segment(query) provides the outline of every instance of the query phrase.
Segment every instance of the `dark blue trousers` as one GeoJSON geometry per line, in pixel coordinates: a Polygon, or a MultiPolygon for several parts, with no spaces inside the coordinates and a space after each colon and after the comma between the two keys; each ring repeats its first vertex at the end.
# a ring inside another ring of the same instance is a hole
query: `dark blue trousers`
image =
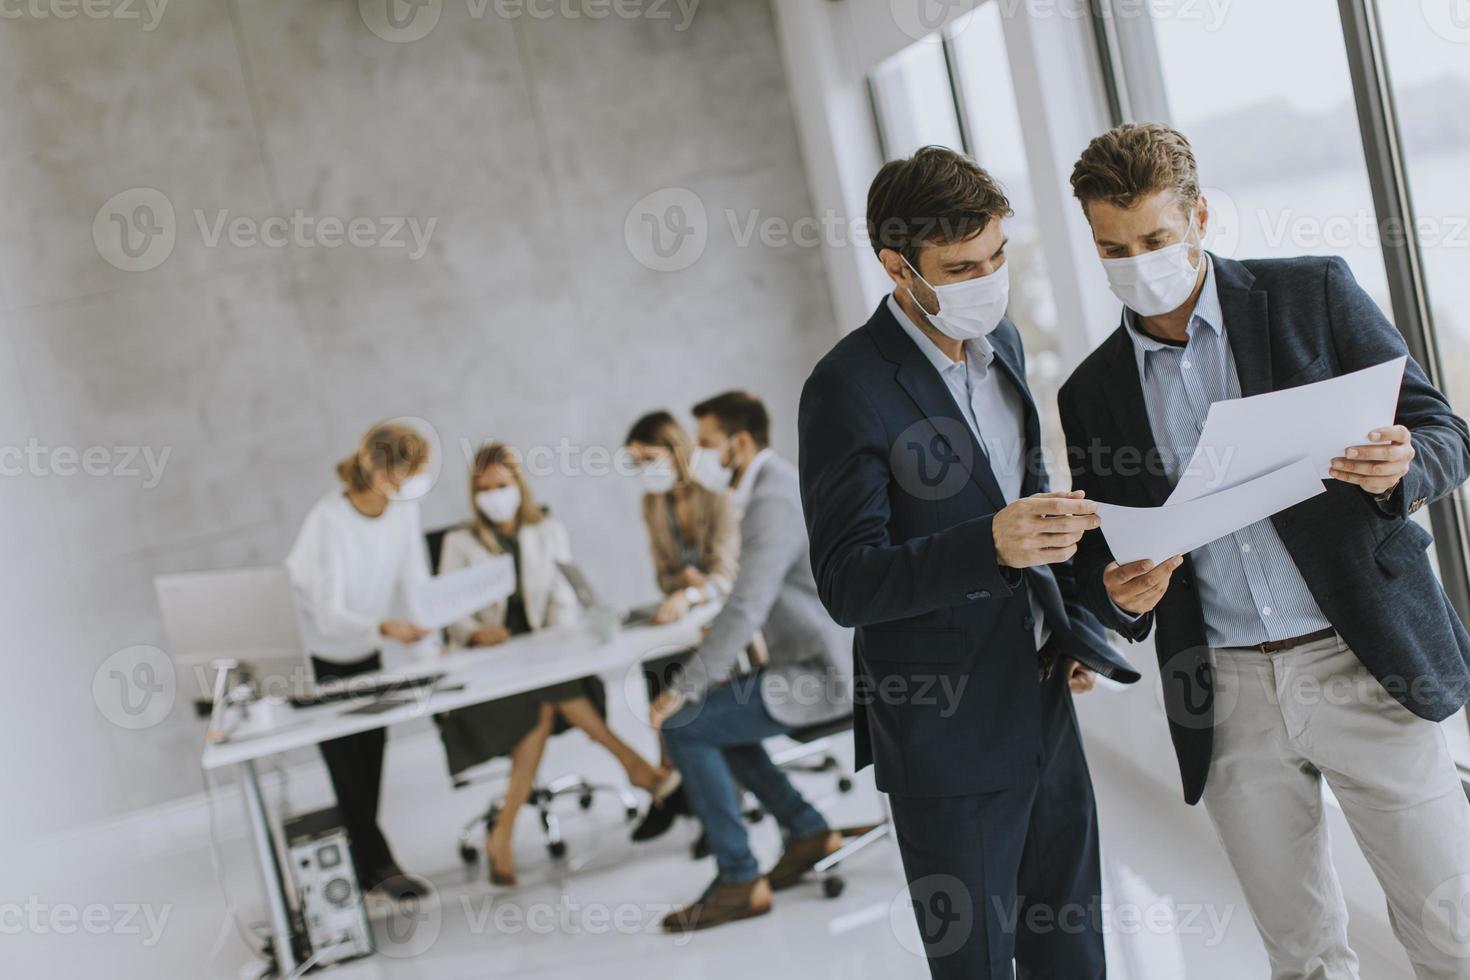
{"type": "Polygon", "coordinates": [[[1100,980],[1105,977],[1098,836],[1094,795],[1064,671],[1059,669],[1042,684],[1043,745],[1039,778],[1016,787],[980,795],[949,797],[891,797],[891,804],[910,895],[932,975],[937,980],[1100,980]]]}

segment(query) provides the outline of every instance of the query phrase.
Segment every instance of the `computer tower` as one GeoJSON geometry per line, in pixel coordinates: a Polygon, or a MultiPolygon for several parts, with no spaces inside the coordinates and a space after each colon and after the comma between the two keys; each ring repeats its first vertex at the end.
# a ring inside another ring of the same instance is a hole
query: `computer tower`
{"type": "Polygon", "coordinates": [[[288,819],[284,825],[290,869],[300,907],[300,918],[309,948],[307,952],[319,967],[367,955],[372,952],[371,934],[360,885],[356,878],[349,842],[337,809],[328,808],[288,819]]]}

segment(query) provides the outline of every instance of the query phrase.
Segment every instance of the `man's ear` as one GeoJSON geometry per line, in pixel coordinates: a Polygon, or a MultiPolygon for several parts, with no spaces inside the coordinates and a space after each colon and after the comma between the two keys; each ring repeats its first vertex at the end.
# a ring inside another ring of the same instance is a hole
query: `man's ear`
{"type": "Polygon", "coordinates": [[[896,285],[907,286],[909,273],[908,268],[898,251],[892,248],[884,248],[877,254],[885,271],[896,285]]]}

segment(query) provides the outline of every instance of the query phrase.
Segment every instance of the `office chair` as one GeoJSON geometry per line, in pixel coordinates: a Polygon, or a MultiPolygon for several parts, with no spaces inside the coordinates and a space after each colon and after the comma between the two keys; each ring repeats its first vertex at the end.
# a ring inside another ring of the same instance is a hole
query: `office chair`
{"type": "MultiPolygon", "coordinates": [[[[851,731],[853,722],[851,714],[837,719],[796,730],[788,736],[796,745],[771,754],[772,761],[779,767],[791,772],[816,773],[835,772],[837,793],[849,794],[854,786],[852,773],[843,768],[833,752],[838,739],[851,731]]],[[[812,869],[826,897],[835,898],[842,894],[846,883],[837,870],[844,861],[892,833],[892,819],[884,796],[884,816],[878,823],[841,829],[845,839],[843,846],[817,863],[812,869]]]]}
{"type": "MultiPolygon", "coordinates": [[[[537,812],[548,854],[557,860],[566,856],[567,849],[558,818],[551,806],[556,800],[565,797],[575,797],[581,810],[590,810],[599,792],[616,795],[624,808],[625,820],[632,821],[640,815],[637,800],[626,788],[592,782],[579,773],[567,773],[542,784],[539,780],[534,784],[526,805],[537,812]]],[[[463,825],[457,843],[459,856],[466,865],[474,865],[480,858],[482,841],[499,816],[504,784],[508,779],[509,764],[501,759],[495,759],[452,775],[452,786],[456,791],[483,784],[498,784],[501,788],[494,794],[484,810],[463,825]]],[[[425,536],[430,568],[438,570],[445,536],[453,527],[428,531],[425,536]]],[[[443,641],[448,642],[447,630],[443,641]]]]}

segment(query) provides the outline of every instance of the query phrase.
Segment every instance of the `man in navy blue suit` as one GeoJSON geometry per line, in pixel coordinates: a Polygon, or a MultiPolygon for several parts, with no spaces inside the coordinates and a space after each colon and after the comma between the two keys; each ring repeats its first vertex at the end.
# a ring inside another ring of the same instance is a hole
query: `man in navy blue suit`
{"type": "Polygon", "coordinates": [[[854,628],[854,723],[858,764],[874,764],[878,788],[889,794],[910,893],[933,977],[1013,977],[1013,960],[1026,976],[1091,980],[1104,976],[1097,828],[1093,796],[1071,698],[1092,686],[1094,671],[1128,683],[1139,677],[1109,646],[1098,621],[1073,599],[1070,560],[1083,533],[1098,526],[1094,504],[1077,493],[1049,493],[1038,414],[1027,388],[1021,337],[1004,315],[1009,291],[1004,219],[1012,213],[1001,188],[970,159],[932,146],[881,168],[869,191],[867,222],[875,252],[895,287],[864,326],[852,332],[819,362],[804,387],[799,413],[801,489],[820,599],[837,622],[854,628]]]}
{"type": "MultiPolygon", "coordinates": [[[[1410,357],[1395,414],[1336,458],[1326,492],[1161,565],[1115,563],[1100,532],[1085,534],[1075,564],[1079,588],[1102,620],[1135,641],[1154,635],[1169,722],[1188,804],[1203,800],[1239,879],[1277,977],[1346,980],[1360,974],[1346,935],[1347,914],[1323,825],[1323,781],[1329,785],[1386,894],[1392,925],[1420,978],[1470,978],[1470,808],[1438,722],[1460,710],[1470,692],[1470,640],[1438,582],[1426,552],[1431,535],[1410,516],[1463,482],[1470,471],[1470,431],[1410,357]]],[[[1092,499],[1130,506],[1160,506],[1190,461],[1211,403],[1324,380],[1406,355],[1402,338],[1337,257],[1231,261],[1201,248],[1210,217],[1189,142],[1159,123],[1115,128],[1089,143],[1071,177],[1112,289],[1125,305],[1122,325],[1074,372],[1058,398],[1076,485],[1092,499]]]]}

